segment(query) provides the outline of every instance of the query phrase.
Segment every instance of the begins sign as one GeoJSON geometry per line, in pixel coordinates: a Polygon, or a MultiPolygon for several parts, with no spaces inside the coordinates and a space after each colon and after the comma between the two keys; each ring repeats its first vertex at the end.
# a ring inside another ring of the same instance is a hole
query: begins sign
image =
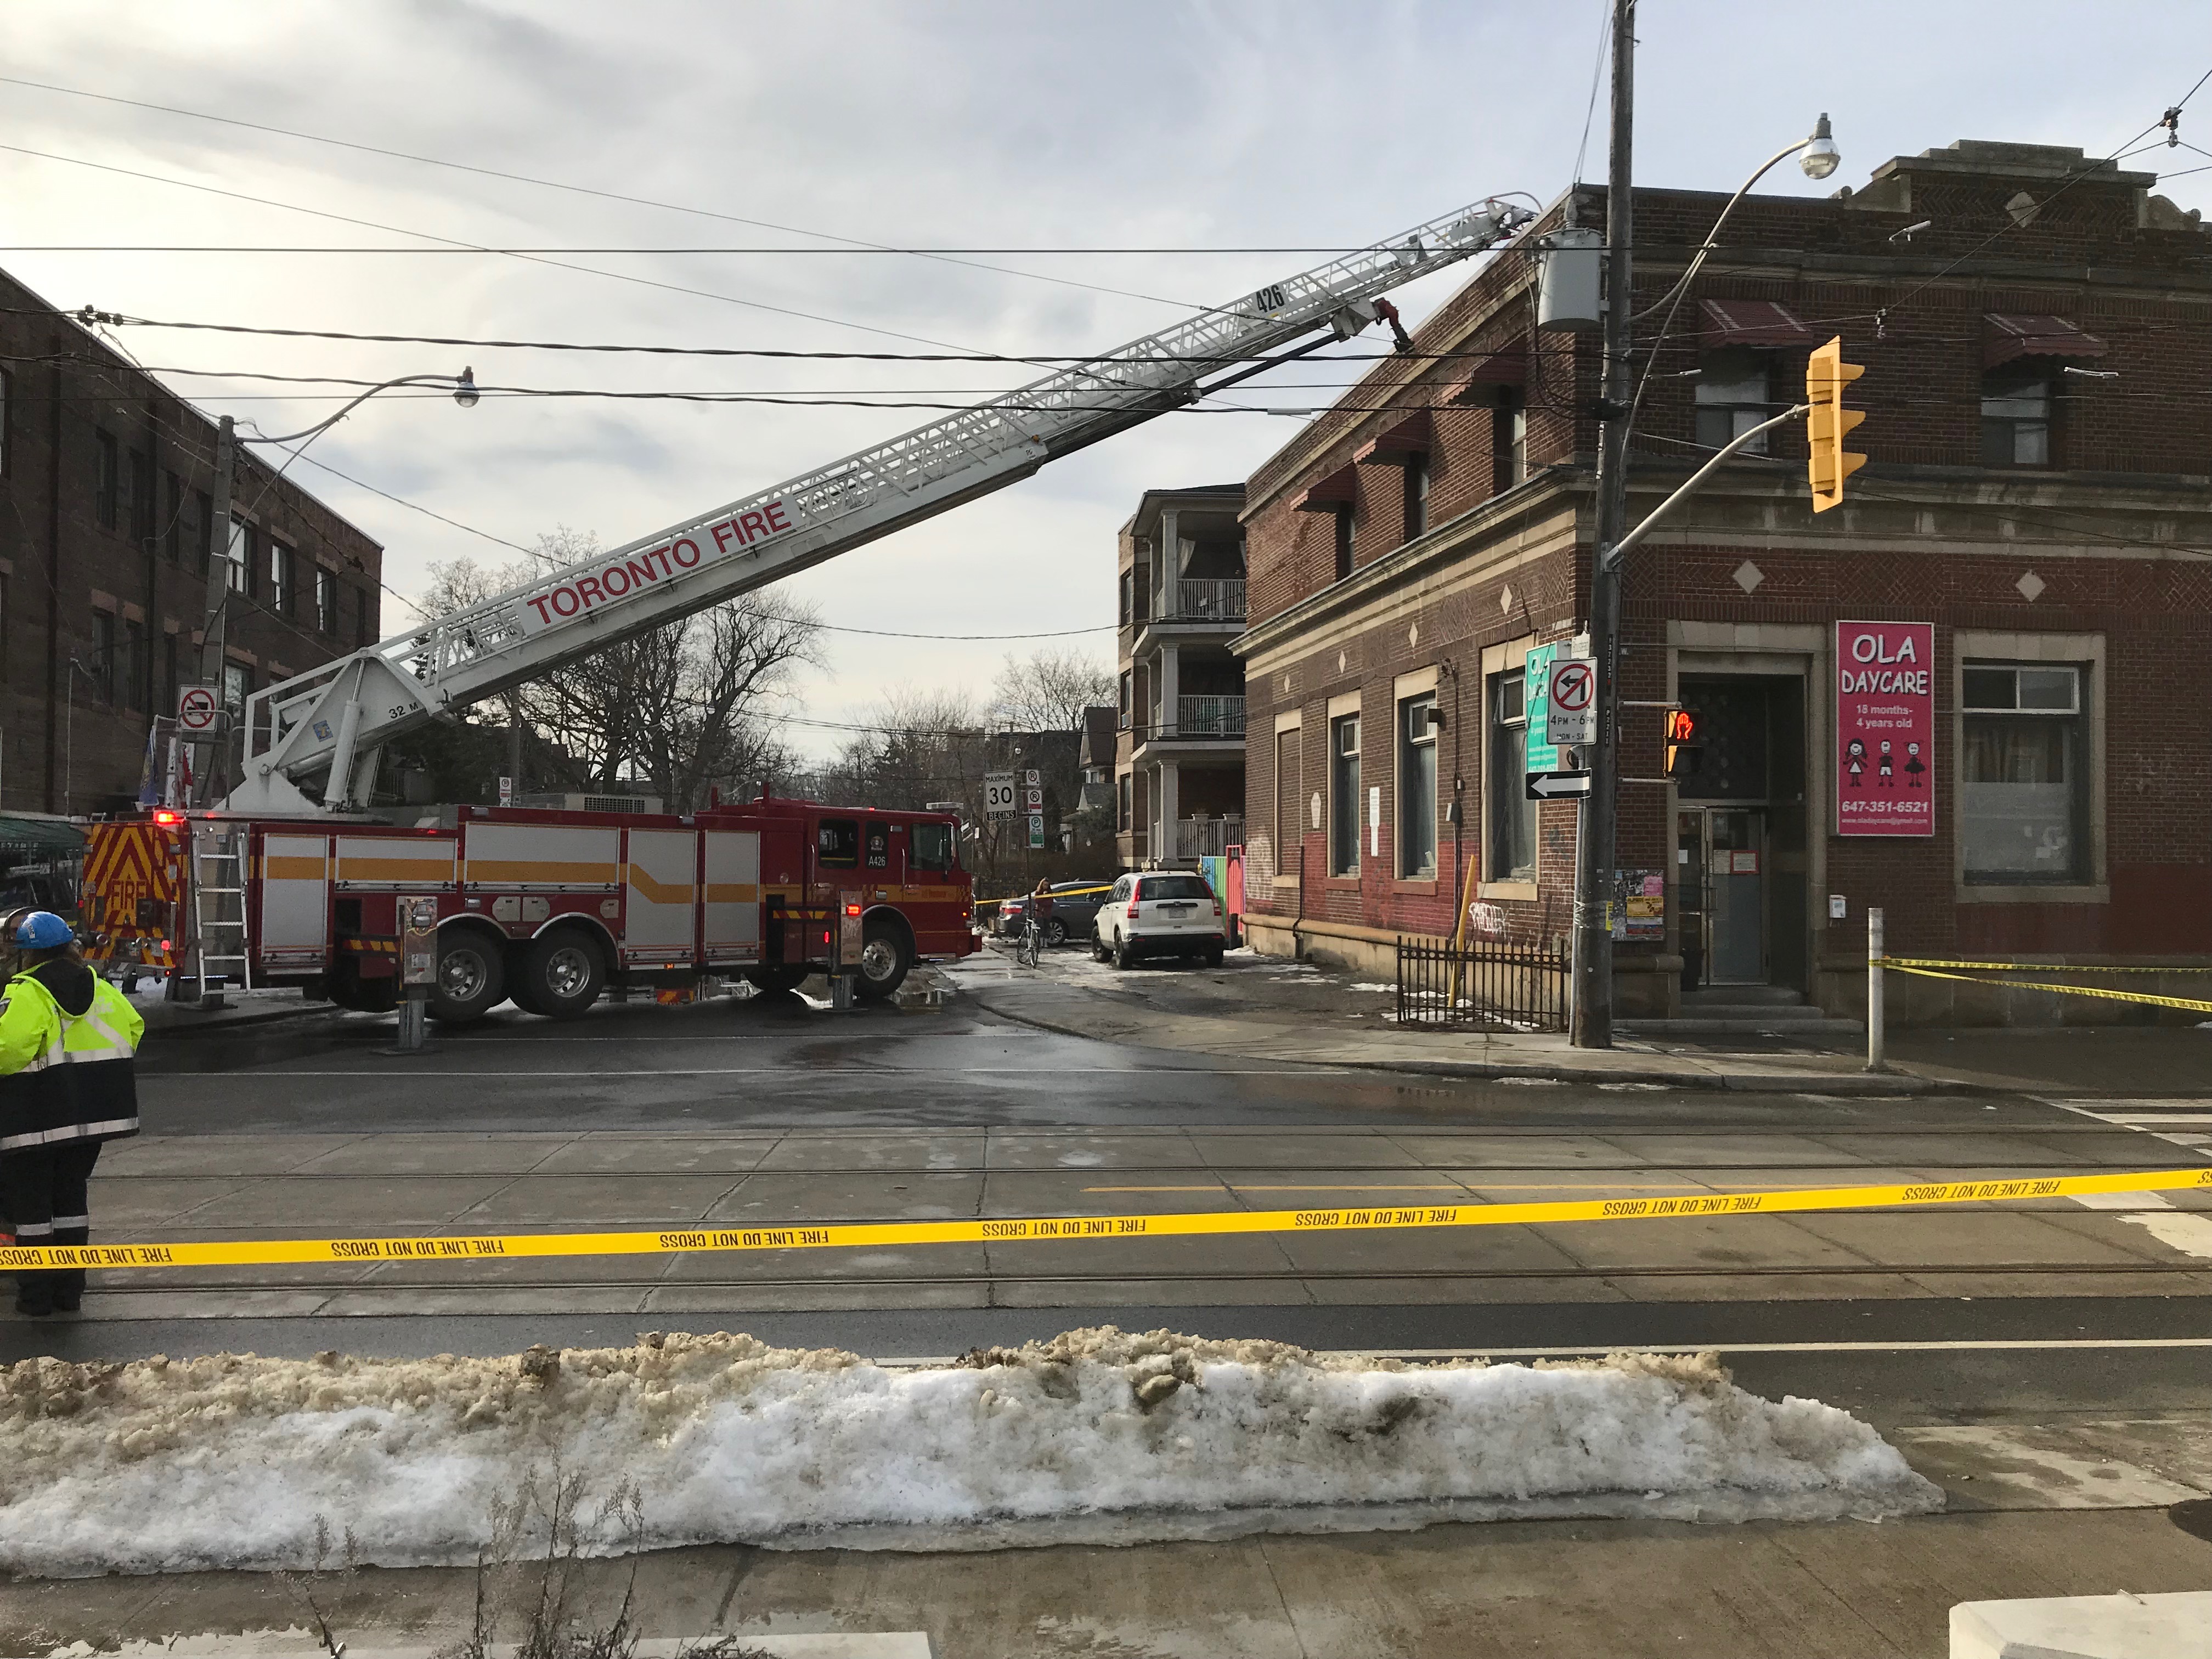
{"type": "Polygon", "coordinates": [[[704,566],[745,551],[761,541],[790,532],[794,526],[780,499],[693,527],[660,544],[605,556],[558,573],[542,587],[520,599],[518,611],[524,633],[532,634],[572,620],[606,605],[619,603],[664,581],[672,582],[704,566]]]}
{"type": "Polygon", "coordinates": [[[1840,622],[1836,624],[1836,834],[1844,836],[1918,836],[1934,835],[1934,629],[1930,623],[1840,622]]]}

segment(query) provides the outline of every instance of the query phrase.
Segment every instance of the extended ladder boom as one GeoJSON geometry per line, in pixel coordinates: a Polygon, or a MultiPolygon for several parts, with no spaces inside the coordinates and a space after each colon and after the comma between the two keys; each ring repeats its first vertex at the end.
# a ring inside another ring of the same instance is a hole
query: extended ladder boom
{"type": "Polygon", "coordinates": [[[1121,348],[617,549],[565,568],[254,694],[247,711],[245,778],[224,805],[236,811],[297,811],[314,805],[298,786],[321,778],[321,804],[335,811],[351,803],[375,749],[430,720],[545,675],[562,664],[807,568],[1024,478],[1052,460],[1205,396],[1205,380],[1325,327],[1346,338],[1379,314],[1370,301],[1390,289],[1497,246],[1529,222],[1528,212],[1491,199],[1198,315],[1121,348]]]}

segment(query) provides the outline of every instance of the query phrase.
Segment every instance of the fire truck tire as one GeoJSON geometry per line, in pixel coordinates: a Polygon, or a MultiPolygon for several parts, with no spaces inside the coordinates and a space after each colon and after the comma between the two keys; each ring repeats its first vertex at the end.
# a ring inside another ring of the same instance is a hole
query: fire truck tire
{"type": "Polygon", "coordinates": [[[351,963],[342,963],[329,981],[330,1000],[337,1006],[353,1012],[373,1013],[389,1013],[398,1006],[400,985],[396,975],[365,980],[352,969],[351,963]]]}
{"type": "Polygon", "coordinates": [[[604,954],[597,941],[583,929],[564,926],[534,939],[523,954],[520,975],[512,994],[519,1004],[556,1020],[580,1018],[597,1001],[608,976],[604,954]],[[526,993],[530,1002],[521,1002],[526,993]]]}
{"type": "Polygon", "coordinates": [[[864,924],[863,945],[855,988],[860,998],[874,1001],[886,1000],[895,994],[912,966],[914,952],[910,937],[898,921],[884,916],[871,916],[864,924]]]}
{"type": "Polygon", "coordinates": [[[466,1024],[481,1019],[506,996],[503,942],[471,926],[444,929],[440,937],[438,981],[428,1004],[429,1016],[446,1024],[466,1024]]]}
{"type": "Polygon", "coordinates": [[[747,970],[742,976],[759,992],[765,994],[783,994],[795,991],[806,977],[810,970],[805,964],[764,964],[747,970]]]}

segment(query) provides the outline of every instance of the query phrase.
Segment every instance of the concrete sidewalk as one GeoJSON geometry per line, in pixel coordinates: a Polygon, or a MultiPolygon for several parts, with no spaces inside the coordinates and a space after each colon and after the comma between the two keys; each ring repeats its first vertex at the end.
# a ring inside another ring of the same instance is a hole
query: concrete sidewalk
{"type": "Polygon", "coordinates": [[[1624,1037],[1612,1051],[1575,1049],[1561,1034],[1425,1031],[1358,1023],[1329,1027],[1311,1018],[1291,1024],[1277,1012],[1255,1008],[1231,1013],[1181,1012],[1152,997],[1069,981],[1050,962],[1043,970],[1017,969],[1000,957],[988,955],[957,965],[947,975],[956,988],[991,1012],[1040,1028],[1092,1039],[1245,1060],[1275,1060],[1320,1066],[1491,1079],[1516,1078],[1601,1084],[1639,1084],[1698,1089],[1905,1097],[1955,1086],[1912,1073],[1869,1074],[1861,1056],[1809,1050],[1761,1054],[1666,1045],[1624,1037]]]}
{"type": "MultiPolygon", "coordinates": [[[[2201,1589],[2212,1571],[2212,1548],[2154,1507],[1954,1514],[1882,1523],[1712,1525],[1598,1520],[1438,1526],[1413,1533],[1261,1536],[1225,1542],[928,1553],[766,1551],[741,1546],[679,1548],[637,1558],[634,1604],[644,1637],[927,1630],[939,1659],[1172,1655],[1186,1659],[1469,1659],[1537,1654],[1754,1659],[1944,1655],[1949,1607],[1964,1600],[2201,1589]]],[[[96,1649],[211,1632],[261,1632],[302,1626],[309,1617],[272,1574],[224,1573],[8,1583],[0,1587],[0,1653],[33,1656],[82,1641],[96,1649]]],[[[442,1645],[465,1632],[477,1579],[468,1570],[382,1569],[325,1579],[315,1597],[336,1638],[356,1650],[442,1645]]],[[[631,1560],[586,1563],[581,1614],[605,1620],[622,1595],[631,1560]]],[[[305,1656],[315,1644],[303,1637],[285,1650],[305,1656]]]]}

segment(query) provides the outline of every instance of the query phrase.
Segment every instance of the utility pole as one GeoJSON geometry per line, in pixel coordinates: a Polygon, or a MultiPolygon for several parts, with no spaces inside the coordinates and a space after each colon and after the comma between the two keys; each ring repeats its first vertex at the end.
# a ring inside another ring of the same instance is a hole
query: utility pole
{"type": "Polygon", "coordinates": [[[1571,1042],[1577,1048],[1609,1048],[1612,1045],[1613,956],[1608,914],[1615,863],[1620,699],[1618,682],[1621,586],[1618,544],[1626,532],[1628,420],[1633,390],[1630,358],[1632,299],[1633,62],[1636,0],[1614,0],[1612,28],[1613,63],[1600,450],[1589,621],[1599,726],[1588,765],[1592,782],[1581,811],[1575,911],[1577,931],[1571,1042]]]}
{"type": "Polygon", "coordinates": [[[210,495],[210,524],[207,530],[209,556],[199,679],[214,690],[219,712],[217,739],[202,747],[203,763],[198,769],[197,784],[202,804],[218,798],[216,773],[225,769],[230,738],[222,693],[228,584],[232,479],[235,452],[234,418],[227,414],[220,418],[210,495]]]}

